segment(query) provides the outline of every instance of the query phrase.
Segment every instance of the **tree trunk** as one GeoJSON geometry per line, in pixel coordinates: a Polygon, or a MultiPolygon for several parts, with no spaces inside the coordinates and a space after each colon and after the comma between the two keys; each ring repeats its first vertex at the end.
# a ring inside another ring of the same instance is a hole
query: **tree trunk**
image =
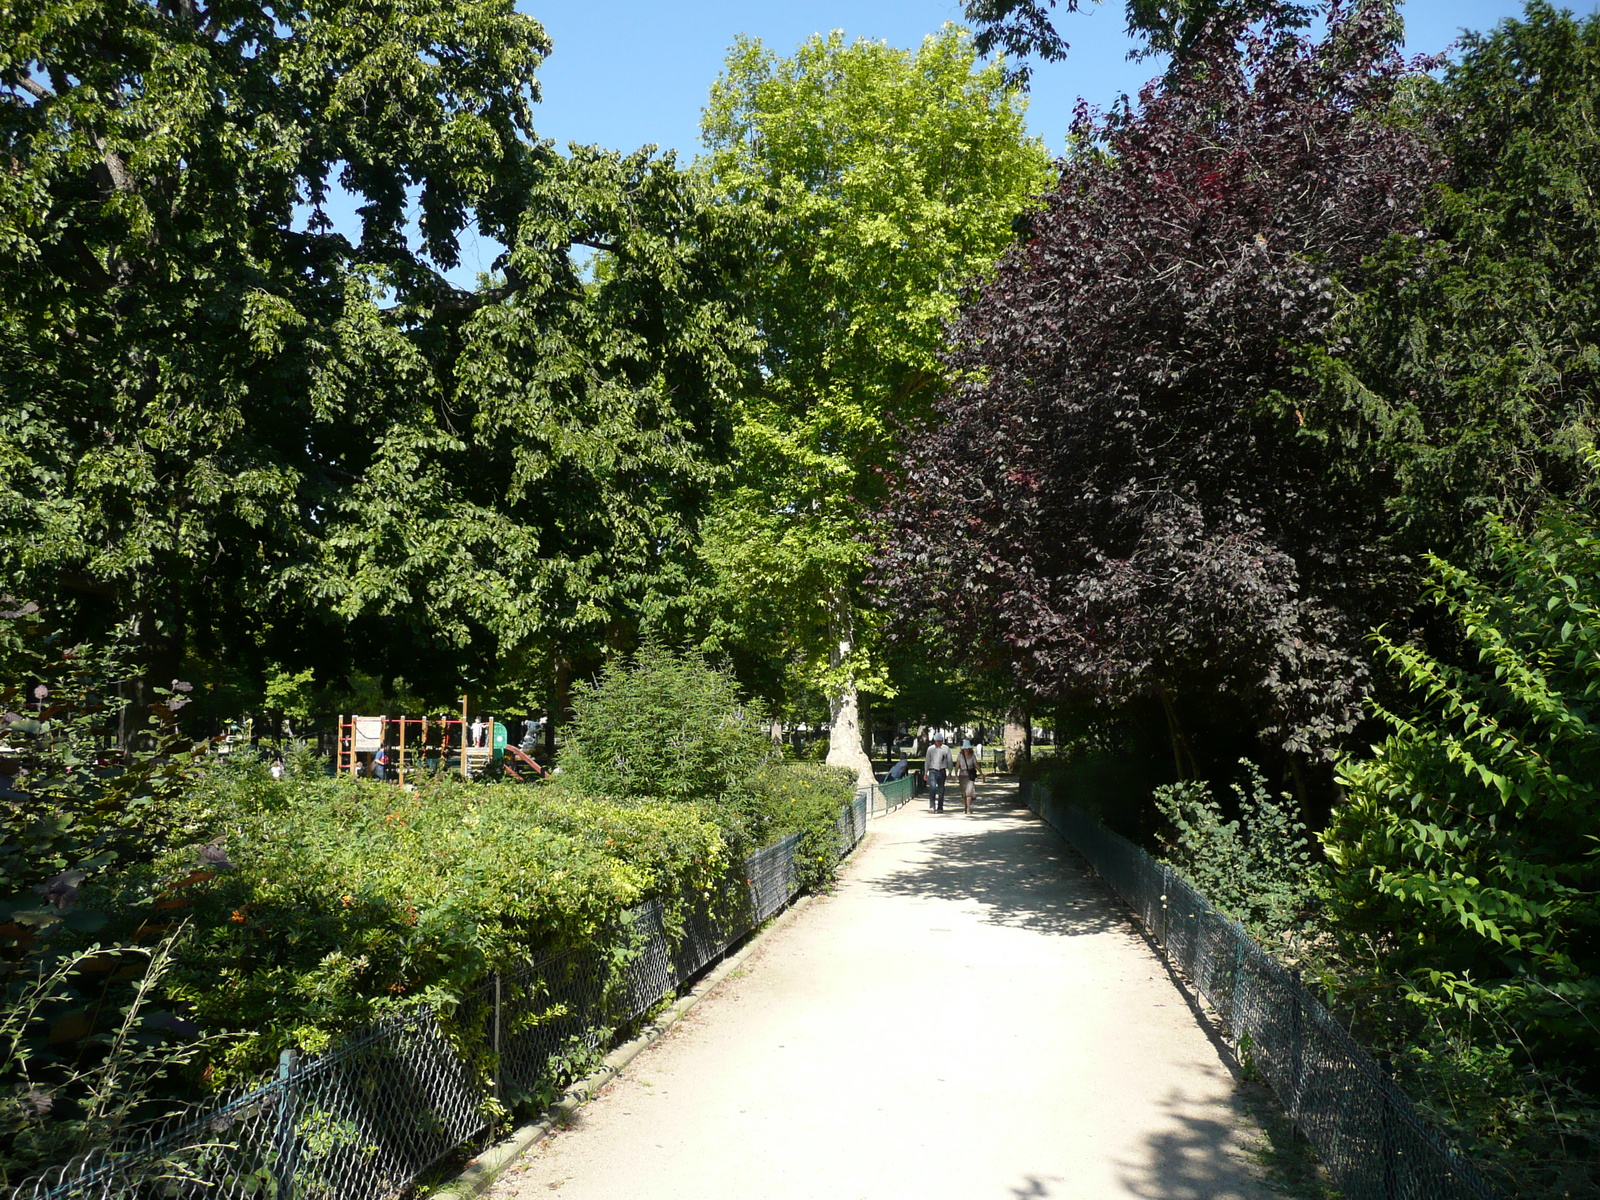
{"type": "Polygon", "coordinates": [[[555,762],[557,726],[567,720],[570,703],[572,668],[570,658],[559,654],[556,658],[553,684],[545,726],[545,742],[544,753],[547,764],[555,762]]]}
{"type": "Polygon", "coordinates": [[[1175,705],[1169,692],[1163,687],[1158,687],[1157,691],[1168,725],[1178,780],[1199,779],[1201,774],[1192,749],[1179,721],[1175,705]]]}
{"type": "Polygon", "coordinates": [[[1009,772],[1014,772],[1021,763],[1028,761],[1031,757],[1031,724],[1028,714],[1019,707],[1012,709],[1008,712],[1003,732],[1003,743],[1005,762],[1005,769],[1009,772]]]}
{"type": "MultiPolygon", "coordinates": [[[[827,765],[846,767],[856,772],[858,786],[872,782],[874,775],[871,762],[863,748],[858,691],[853,675],[846,674],[841,684],[829,696],[830,712],[829,749],[826,760],[827,765]]],[[[833,635],[830,646],[830,664],[836,668],[847,665],[854,648],[853,625],[846,595],[840,589],[831,596],[830,630],[833,635]]]]}

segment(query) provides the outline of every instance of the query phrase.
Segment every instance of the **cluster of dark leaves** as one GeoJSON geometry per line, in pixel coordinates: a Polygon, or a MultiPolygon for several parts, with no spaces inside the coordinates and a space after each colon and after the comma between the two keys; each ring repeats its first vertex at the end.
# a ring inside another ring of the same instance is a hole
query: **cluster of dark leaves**
{"type": "MultiPolygon", "coordinates": [[[[175,679],[132,727],[143,732],[126,751],[110,748],[124,705],[120,684],[132,674],[122,643],[92,646],[69,642],[46,624],[35,605],[6,602],[0,612],[0,1049],[0,1184],[40,1167],[127,1136],[170,1114],[195,1051],[194,1028],[152,990],[170,960],[170,893],[142,895],[117,928],[93,891],[189,837],[178,798],[194,776],[197,748],[181,735],[173,718],[190,686],[175,679]]],[[[220,844],[191,847],[193,878],[208,878],[231,865],[220,844]]]]}
{"type": "Polygon", "coordinates": [[[1418,69],[1398,54],[1392,14],[1368,5],[1332,13],[1326,37],[1315,43],[1281,27],[1252,32],[1219,25],[1166,80],[1145,90],[1138,107],[1099,118],[1081,109],[1059,183],[996,273],[954,324],[950,363],[959,377],[933,424],[905,456],[877,566],[896,593],[902,629],[934,622],[961,640],[1009,659],[1036,698],[1121,700],[1160,693],[1228,694],[1255,711],[1261,728],[1292,750],[1319,750],[1356,722],[1368,672],[1359,639],[1390,575],[1367,495],[1331,482],[1321,446],[1300,434],[1300,415],[1279,398],[1295,377],[1294,345],[1317,338],[1330,324],[1337,287],[1359,286],[1364,260],[1394,234],[1415,231],[1442,164],[1427,130],[1392,113],[1418,69]]]}

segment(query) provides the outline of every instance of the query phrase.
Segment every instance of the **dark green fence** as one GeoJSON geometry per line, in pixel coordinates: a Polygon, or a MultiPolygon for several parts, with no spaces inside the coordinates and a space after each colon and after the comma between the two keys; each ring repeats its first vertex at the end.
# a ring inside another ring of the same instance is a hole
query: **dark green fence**
{"type": "Polygon", "coordinates": [[[1044,785],[1022,781],[1026,804],[1083,856],[1127,904],[1220,1017],[1236,1046],[1247,1047],[1251,1060],[1322,1161],[1343,1200],[1500,1200],[1499,1195],[1437,1129],[1428,1124],[1386,1073],[1290,972],[1259,947],[1246,931],[1168,867],[1071,805],[1056,802],[1044,785]]]}
{"type": "MultiPolygon", "coordinates": [[[[749,857],[742,881],[691,912],[682,937],[668,938],[658,901],[633,910],[639,945],[621,973],[595,953],[575,952],[545,958],[515,972],[493,975],[449,1015],[425,1009],[376,1026],[324,1055],[302,1062],[286,1051],[275,1078],[173,1125],[144,1144],[66,1164],[14,1191],[12,1200],[379,1200],[402,1192],[448,1155],[491,1134],[493,1109],[542,1108],[570,1079],[574,1066],[593,1061],[613,1030],[633,1021],[785,906],[798,891],[795,857],[800,835],[793,835],[749,857]]],[[[865,832],[870,808],[865,793],[841,808],[836,823],[838,856],[853,850],[865,832]]]]}

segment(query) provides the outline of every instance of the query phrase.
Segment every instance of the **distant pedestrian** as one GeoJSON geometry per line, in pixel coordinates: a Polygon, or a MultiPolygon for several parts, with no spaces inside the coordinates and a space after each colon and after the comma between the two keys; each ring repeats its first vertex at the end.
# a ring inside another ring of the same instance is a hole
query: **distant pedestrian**
{"type": "Polygon", "coordinates": [[[902,753],[898,761],[891,767],[886,776],[885,782],[893,782],[905,777],[909,769],[907,754],[902,753]]]}
{"type": "Polygon", "coordinates": [[[484,744],[486,726],[483,718],[480,716],[473,719],[470,728],[472,745],[481,748],[484,744]]]}
{"type": "Polygon", "coordinates": [[[960,785],[965,814],[970,815],[975,794],[975,784],[980,772],[980,762],[971,742],[965,739],[955,761],[955,768],[960,785]]]}
{"type": "Polygon", "coordinates": [[[372,762],[372,777],[379,780],[387,780],[389,773],[390,756],[387,747],[380,747],[374,756],[372,762]]]}
{"type": "Polygon", "coordinates": [[[274,780],[283,780],[285,773],[285,765],[282,757],[275,757],[269,767],[271,776],[274,780]]]}
{"type": "Polygon", "coordinates": [[[935,735],[933,746],[929,748],[925,761],[929,790],[929,811],[944,811],[945,788],[947,773],[952,765],[952,757],[942,733],[935,735]]]}

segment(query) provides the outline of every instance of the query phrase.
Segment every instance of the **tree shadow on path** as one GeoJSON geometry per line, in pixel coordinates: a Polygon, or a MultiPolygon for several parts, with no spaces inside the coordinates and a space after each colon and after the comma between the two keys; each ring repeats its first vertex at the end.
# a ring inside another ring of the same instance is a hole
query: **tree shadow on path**
{"type": "Polygon", "coordinates": [[[1255,1126],[1259,1108],[1242,1089],[1234,1090],[1223,1113],[1201,1111],[1174,1092],[1162,1106],[1169,1112],[1166,1127],[1147,1138],[1148,1158],[1140,1162],[1122,1161],[1120,1175],[1129,1194],[1148,1200],[1274,1200],[1286,1196],[1318,1196],[1314,1182],[1274,1161],[1272,1135],[1241,1133],[1255,1126]]]}
{"type": "Polygon", "coordinates": [[[1130,927],[1128,918],[1105,889],[1047,826],[1031,817],[1027,810],[1007,802],[1015,791],[990,788],[970,818],[957,810],[941,816],[923,811],[903,813],[897,820],[940,822],[943,827],[936,833],[917,836],[924,850],[918,860],[860,880],[861,885],[893,895],[976,903],[984,908],[983,920],[996,925],[1070,937],[1130,927]]]}

